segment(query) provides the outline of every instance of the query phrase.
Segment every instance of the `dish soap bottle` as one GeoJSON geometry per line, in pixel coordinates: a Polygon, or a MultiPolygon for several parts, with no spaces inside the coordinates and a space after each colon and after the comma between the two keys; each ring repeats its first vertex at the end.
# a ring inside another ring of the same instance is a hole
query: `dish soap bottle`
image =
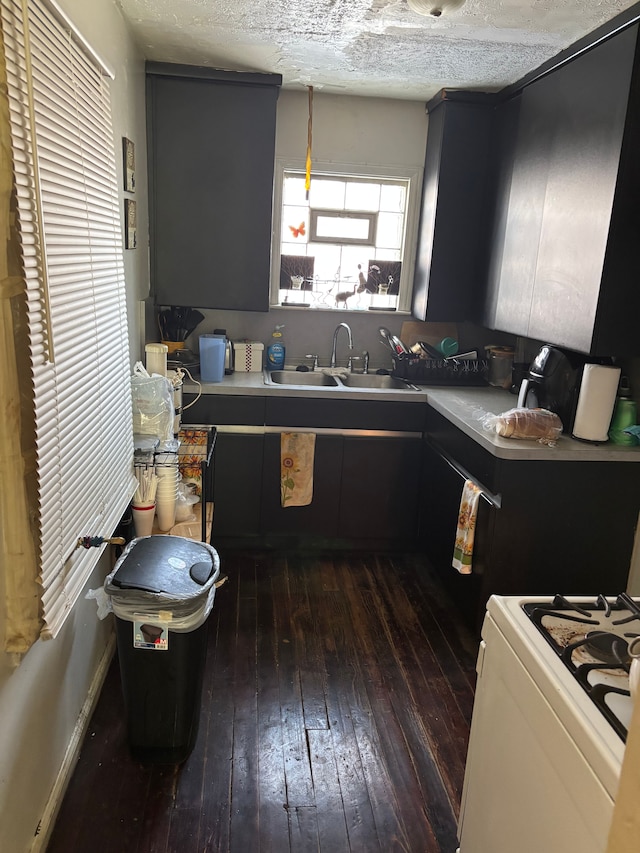
{"type": "Polygon", "coordinates": [[[284,324],[280,325],[276,325],[272,335],[271,341],[267,347],[266,358],[266,365],[268,370],[280,370],[284,369],[285,361],[285,345],[282,331],[284,324]]]}

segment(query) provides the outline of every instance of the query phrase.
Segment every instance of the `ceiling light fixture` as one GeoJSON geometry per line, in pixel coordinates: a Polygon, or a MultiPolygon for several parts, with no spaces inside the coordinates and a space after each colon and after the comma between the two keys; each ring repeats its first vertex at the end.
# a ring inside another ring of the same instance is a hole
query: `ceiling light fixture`
{"type": "Polygon", "coordinates": [[[408,0],[408,5],[411,10],[417,14],[430,17],[439,17],[447,12],[451,12],[459,8],[464,4],[466,0],[408,0]]]}

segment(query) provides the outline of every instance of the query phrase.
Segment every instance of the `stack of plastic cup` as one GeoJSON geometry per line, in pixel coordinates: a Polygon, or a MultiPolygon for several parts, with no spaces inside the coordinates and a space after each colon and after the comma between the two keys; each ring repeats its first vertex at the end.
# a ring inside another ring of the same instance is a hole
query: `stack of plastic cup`
{"type": "Polygon", "coordinates": [[[168,531],[175,525],[176,505],[178,490],[179,473],[177,461],[177,457],[173,454],[165,454],[156,457],[156,473],[158,480],[156,495],[156,513],[159,529],[164,532],[168,531]]]}
{"type": "Polygon", "coordinates": [[[137,537],[148,536],[152,534],[155,512],[155,502],[151,501],[138,504],[132,504],[132,513],[135,532],[137,537]]]}

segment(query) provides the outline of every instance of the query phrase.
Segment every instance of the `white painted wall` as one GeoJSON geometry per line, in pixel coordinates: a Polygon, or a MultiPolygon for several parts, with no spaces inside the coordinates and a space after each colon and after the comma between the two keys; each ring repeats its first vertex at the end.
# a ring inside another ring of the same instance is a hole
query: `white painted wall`
{"type": "MultiPolygon", "coordinates": [[[[81,599],[57,640],[35,643],[18,668],[13,668],[10,659],[0,651],[0,849],[5,853],[25,853],[31,849],[35,834],[72,738],[78,718],[108,644],[112,629],[111,620],[99,623],[94,602],[81,599]]],[[[137,162],[139,249],[124,252],[132,355],[138,359],[140,343],[139,301],[148,294],[148,253],[143,235],[147,233],[146,152],[144,96],[144,64],[124,25],[115,0],[57,0],[92,46],[117,74],[112,89],[115,147],[121,186],[122,164],[121,137],[125,135],[135,141],[137,162]]],[[[104,557],[88,583],[88,589],[100,586],[109,567],[104,557]]],[[[0,436],[1,441],[12,441],[13,436],[0,436]]],[[[4,616],[0,605],[0,634],[4,616]]]]}

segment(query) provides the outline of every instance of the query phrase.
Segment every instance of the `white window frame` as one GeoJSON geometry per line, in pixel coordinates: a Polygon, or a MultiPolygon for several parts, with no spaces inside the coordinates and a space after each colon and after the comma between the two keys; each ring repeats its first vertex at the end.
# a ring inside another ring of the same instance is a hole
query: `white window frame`
{"type": "Polygon", "coordinates": [[[25,284],[35,428],[34,439],[37,473],[36,537],[44,640],[57,636],[106,546],[78,548],[78,540],[83,537],[110,538],[134,491],[130,372],[122,239],[122,217],[106,69],[56,5],[48,0],[0,0],[7,64],[11,134],[25,284]]]}
{"type": "Polygon", "coordinates": [[[325,242],[334,244],[338,242],[343,244],[364,245],[374,245],[378,214],[376,213],[326,209],[310,208],[309,240],[313,242],[325,242]],[[368,236],[361,238],[355,238],[342,236],[339,240],[333,236],[318,235],[318,218],[340,220],[351,219],[368,222],[368,236]]]}
{"type": "MultiPolygon", "coordinates": [[[[401,255],[402,275],[395,314],[410,314],[416,256],[423,174],[422,167],[406,166],[390,166],[319,161],[314,161],[311,177],[312,183],[314,175],[321,176],[375,179],[400,179],[408,182],[404,242],[401,255]]],[[[275,162],[272,252],[270,292],[270,307],[291,310],[310,310],[280,305],[280,266],[282,223],[283,186],[285,173],[289,171],[305,172],[305,160],[277,157],[275,162]]],[[[312,309],[336,311],[328,306],[312,309]]],[[[352,309],[341,307],[340,312],[352,309]]]]}

